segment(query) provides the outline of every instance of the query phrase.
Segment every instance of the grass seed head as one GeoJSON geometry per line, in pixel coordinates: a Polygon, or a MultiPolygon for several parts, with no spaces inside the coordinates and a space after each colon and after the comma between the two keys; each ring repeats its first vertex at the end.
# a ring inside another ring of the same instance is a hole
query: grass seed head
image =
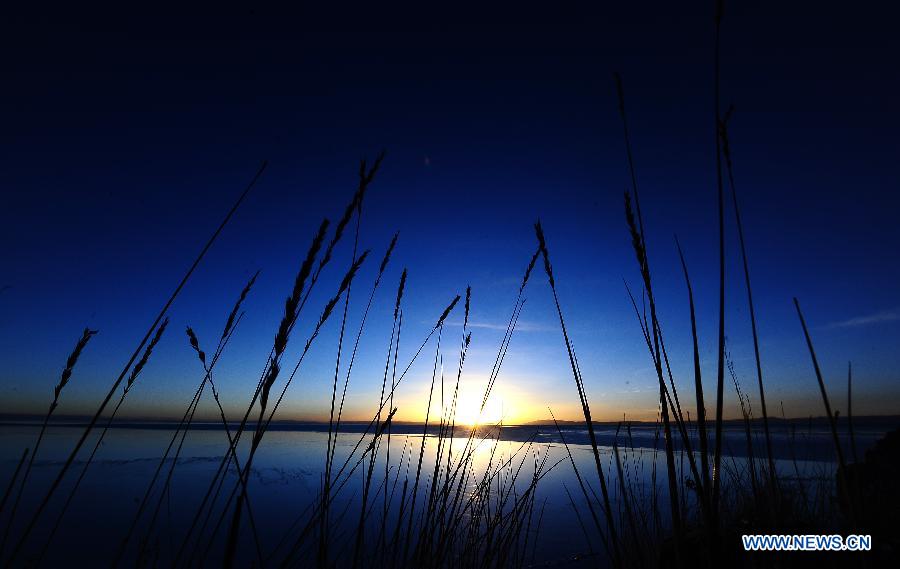
{"type": "Polygon", "coordinates": [[[435,329],[441,326],[446,318],[453,309],[457,304],[461,298],[461,295],[456,295],[452,301],[445,309],[435,325],[435,329]]]}
{"type": "Polygon", "coordinates": [[[393,237],[388,248],[379,268],[379,275],[383,274],[389,262],[390,258],[398,240],[399,232],[396,232],[393,237]]]}
{"type": "Polygon", "coordinates": [[[278,376],[280,371],[280,367],[277,361],[273,359],[265,378],[260,395],[260,404],[262,409],[265,409],[267,405],[270,391],[278,376]]]}
{"type": "Polygon", "coordinates": [[[206,364],[206,356],[204,351],[200,349],[198,340],[196,335],[193,329],[189,325],[186,329],[186,334],[188,335],[190,344],[197,354],[201,362],[205,366],[206,364]]]}
{"type": "Polygon", "coordinates": [[[338,297],[349,288],[359,269],[362,264],[366,259],[370,252],[369,250],[365,250],[353,264],[342,280],[339,290],[338,297]]]}
{"type": "Polygon", "coordinates": [[[351,201],[345,208],[344,212],[337,225],[333,236],[319,265],[321,268],[330,261],[334,249],[342,237],[346,227],[352,217],[354,211],[358,209],[359,195],[358,191],[354,195],[351,201]]]}
{"type": "Polygon", "coordinates": [[[98,331],[85,328],[81,336],[72,352],[67,359],[65,367],[61,375],[60,380],[54,390],[54,402],[58,399],[62,390],[68,382],[72,374],[72,371],[80,356],[91,337],[98,333],[98,331]]]}
{"type": "Polygon", "coordinates": [[[529,263],[526,268],[520,287],[520,293],[523,291],[530,277],[530,275],[535,265],[537,259],[541,252],[540,246],[535,252],[531,258],[529,263]]]}
{"type": "Polygon", "coordinates": [[[401,275],[400,281],[398,286],[395,306],[394,315],[394,319],[397,319],[404,291],[407,278],[407,270],[405,267],[401,275]]]}
{"type": "Polygon", "coordinates": [[[642,275],[646,281],[647,278],[647,271],[646,252],[644,244],[637,226],[630,194],[627,190],[624,194],[624,200],[626,220],[632,240],[632,245],[638,261],[642,275]]]}
{"type": "Polygon", "coordinates": [[[125,388],[127,390],[130,388],[147,363],[151,354],[161,338],[169,322],[169,318],[165,318],[161,324],[157,329],[152,339],[145,350],[141,358],[133,369],[125,388]]]}
{"type": "MultiPolygon", "coordinates": [[[[329,318],[344,292],[349,288],[358,270],[369,254],[369,250],[366,250],[354,263],[343,278],[339,290],[335,296],[330,299],[323,310],[316,327],[317,332],[329,318]]],[[[307,341],[306,350],[311,345],[312,337],[307,341]]]]}
{"type": "MultiPolygon", "coordinates": [[[[386,153],[383,149],[376,158],[375,162],[365,175],[365,181],[366,185],[371,183],[381,164],[385,156],[386,153]]],[[[365,162],[362,163],[365,164],[365,162]]]]}
{"type": "Polygon", "coordinates": [[[539,249],[543,257],[545,269],[551,288],[555,288],[555,280],[553,275],[552,266],[549,259],[549,253],[546,244],[544,233],[540,221],[537,221],[534,226],[539,249]]]}
{"type": "Polygon", "coordinates": [[[305,283],[311,272],[313,264],[323,242],[329,223],[328,219],[324,219],[321,224],[298,274],[297,274],[291,295],[286,298],[284,314],[274,340],[274,348],[275,359],[279,358],[286,348],[291,327],[297,315],[297,310],[305,283]]]}
{"type": "Polygon", "coordinates": [[[464,329],[468,328],[468,323],[470,310],[471,290],[471,286],[467,286],[464,307],[464,329]]]}
{"type": "Polygon", "coordinates": [[[226,323],[221,336],[220,340],[224,340],[230,332],[236,318],[241,305],[248,295],[259,274],[258,269],[245,286],[227,319],[226,323]]]}
{"type": "Polygon", "coordinates": [[[295,291],[302,288],[312,271],[312,267],[324,241],[325,235],[330,223],[327,218],[322,221],[305,259],[297,276],[295,283],[295,291]]]}

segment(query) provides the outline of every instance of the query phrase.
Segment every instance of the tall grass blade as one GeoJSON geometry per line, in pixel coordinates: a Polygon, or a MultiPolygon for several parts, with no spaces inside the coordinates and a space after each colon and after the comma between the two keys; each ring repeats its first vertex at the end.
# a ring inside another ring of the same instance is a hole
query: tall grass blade
{"type": "Polygon", "coordinates": [[[836,454],[838,459],[839,477],[841,481],[841,488],[845,498],[850,507],[851,519],[853,516],[853,503],[847,487],[847,467],[839,437],[835,415],[832,410],[821,371],[811,338],[803,315],[798,301],[795,297],[793,300],[803,331],[804,335],[810,354],[823,402],[832,436],[836,454]]]}
{"type": "Polygon", "coordinates": [[[126,383],[124,390],[106,423],[88,458],[85,462],[78,478],[70,491],[53,527],[40,554],[39,560],[43,558],[51,545],[56,534],[90,466],[118,412],[140,373],[146,365],[153,350],[160,340],[170,320],[167,317],[157,329],[152,340],[148,345],[142,357],[134,367],[126,383]]]}
{"type": "MultiPolygon", "coordinates": [[[[856,440],[853,426],[852,413],[852,362],[848,362],[847,398],[847,414],[848,428],[852,455],[854,463],[858,463],[859,461],[857,450],[856,440]]],[[[2,511],[2,507],[0,507],[0,511],[2,511]]]]}
{"type": "Polygon", "coordinates": [[[15,483],[29,453],[30,448],[25,448],[14,472],[5,491],[2,499],[0,499],[0,513],[2,513],[15,485],[15,483]]]}
{"type": "Polygon", "coordinates": [[[535,231],[540,251],[544,261],[545,271],[547,275],[560,323],[573,376],[579,396],[597,471],[607,523],[607,529],[612,550],[613,566],[622,566],[620,546],[605,477],[602,466],[592,418],[579,367],[572,347],[559,301],[555,284],[555,280],[543,231],[539,221],[535,225],[535,231]]]}
{"type": "MultiPolygon", "coordinates": [[[[769,425],[762,371],[756,318],[743,228],[734,179],[733,164],[729,138],[728,121],[734,108],[730,108],[720,122],[720,135],[723,157],[724,155],[734,209],[746,288],[751,326],[761,410],[768,463],[770,494],[774,502],[778,493],[778,483],[769,425]]],[[[770,509],[775,512],[775,507],[770,509]]]]}
{"type": "Polygon", "coordinates": [[[26,467],[14,501],[0,547],[0,558],[4,552],[12,528],[14,524],[19,505],[35,459],[46,431],[49,420],[58,406],[60,395],[72,376],[73,369],[90,339],[98,332],[85,327],[73,350],[68,357],[58,383],[54,389],[54,397],[45,416],[35,444],[26,467]]]}
{"type": "Polygon", "coordinates": [[[693,291],[685,259],[680,244],[676,238],[676,245],[683,270],[688,293],[692,338],[694,374],[698,435],[702,467],[701,471],[703,483],[703,491],[708,492],[710,487],[709,472],[708,441],[706,422],[706,413],[703,390],[695,307],[693,291]]]}
{"type": "Polygon", "coordinates": [[[720,107],[720,40],[723,11],[723,0],[717,0],[715,18],[714,71],[714,124],[716,163],[716,174],[718,209],[719,257],[719,297],[717,351],[715,446],[712,477],[712,516],[717,520],[721,483],[721,470],[724,380],[725,370],[725,238],[724,213],[724,188],[722,174],[721,142],[718,130],[721,118],[720,107]]]}
{"type": "Polygon", "coordinates": [[[108,404],[151,335],[181,291],[206,254],[261,176],[268,164],[264,161],[255,175],[240,195],[191,265],[164,305],[110,388],[106,396],[86,427],[48,491],[35,511],[24,532],[8,561],[10,565],[16,559],[26,543],[31,532],[55,493],[91,432],[108,404]]]}

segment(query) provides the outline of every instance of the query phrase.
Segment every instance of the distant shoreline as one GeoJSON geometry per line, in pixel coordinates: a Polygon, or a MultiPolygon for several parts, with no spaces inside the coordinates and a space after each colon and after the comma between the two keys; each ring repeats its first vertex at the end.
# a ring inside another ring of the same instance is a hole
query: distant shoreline
{"type": "MultiPolygon", "coordinates": [[[[889,430],[900,427],[900,415],[871,415],[852,418],[854,429],[865,429],[873,427],[889,430]]],[[[168,419],[148,419],[141,418],[114,421],[109,428],[156,429],[168,429],[178,425],[179,421],[168,419]]],[[[288,420],[273,420],[269,427],[273,431],[316,431],[329,428],[327,421],[288,420]]],[[[799,427],[820,427],[829,425],[825,416],[788,418],[769,417],[769,423],[777,428],[792,425],[799,427]]],[[[0,414],[0,427],[27,426],[41,426],[44,416],[26,414],[0,414]]],[[[655,421],[593,421],[594,426],[606,429],[613,428],[651,428],[655,426],[655,421]]],[[[73,427],[86,426],[91,419],[87,416],[72,415],[64,416],[53,417],[49,424],[55,427],[73,427]]],[[[536,420],[530,422],[515,424],[502,424],[503,428],[520,428],[557,427],[552,420],[536,420]]],[[[204,430],[219,430],[223,428],[220,421],[202,420],[194,420],[191,425],[191,429],[204,430]]],[[[350,432],[359,432],[370,424],[370,421],[341,421],[342,428],[350,432]]],[[[561,429],[567,430],[586,426],[584,421],[559,420],[557,423],[561,429]]],[[[404,421],[394,421],[394,428],[424,428],[424,422],[404,421]]],[[[743,419],[727,419],[723,421],[723,426],[743,428],[744,423],[743,419]]],[[[762,421],[759,417],[750,420],[752,427],[762,427],[762,421]]],[[[839,427],[847,427],[847,418],[839,415],[838,420],[839,427]]],[[[483,424],[479,427],[485,429],[498,427],[494,424],[483,424]]],[[[457,424],[457,430],[470,428],[471,425],[457,424]]],[[[247,422],[247,429],[255,429],[255,421],[247,422]]],[[[696,426],[696,421],[684,421],[689,426],[696,426]]],[[[239,426],[239,421],[229,422],[229,426],[239,426]]],[[[437,423],[429,423],[429,429],[438,427],[437,423]]]]}
{"type": "MultiPolygon", "coordinates": [[[[791,459],[798,455],[804,460],[832,462],[834,458],[834,446],[825,416],[801,419],[770,419],[774,459],[791,459]]],[[[560,422],[559,427],[542,421],[521,425],[483,425],[478,428],[476,438],[491,439],[497,437],[504,442],[559,444],[578,445],[588,448],[592,443],[584,423],[575,421],[560,422]]],[[[635,422],[624,425],[614,422],[595,422],[595,440],[600,447],[610,448],[617,444],[626,448],[661,449],[664,437],[656,423],[635,422]]],[[[890,431],[900,428],[900,415],[853,417],[853,426],[858,448],[863,452],[890,431]]],[[[724,456],[748,456],[744,420],[730,420],[723,423],[724,456]]],[[[269,426],[270,431],[286,433],[304,433],[323,436],[328,430],[328,423],[316,421],[273,421],[269,426]]],[[[110,428],[120,432],[128,429],[162,433],[175,430],[178,422],[158,420],[121,420],[113,423],[110,428]]],[[[425,430],[423,422],[398,422],[393,424],[391,432],[396,437],[440,436],[441,425],[431,422],[425,430]]],[[[8,435],[18,429],[37,430],[43,422],[27,416],[9,417],[0,416],[0,430],[5,429],[8,435]]],[[[341,423],[340,433],[344,436],[371,436],[370,422],[350,421],[341,423]]],[[[86,418],[68,416],[50,423],[53,428],[70,429],[75,435],[85,427],[86,418]]],[[[189,429],[196,433],[223,433],[222,422],[193,421],[189,429]]],[[[754,451],[759,457],[764,452],[761,421],[755,419],[752,426],[754,451]]],[[[840,417],[839,437],[849,445],[849,432],[845,419],[840,417]]],[[[453,437],[468,437],[472,426],[456,425],[453,437]]],[[[692,423],[688,429],[690,439],[697,442],[697,430],[692,423]]],[[[680,451],[684,446],[680,436],[673,438],[675,451],[680,451]]],[[[247,423],[246,430],[255,431],[256,421],[247,423]]],[[[238,423],[233,421],[230,426],[237,427],[238,423]]]]}

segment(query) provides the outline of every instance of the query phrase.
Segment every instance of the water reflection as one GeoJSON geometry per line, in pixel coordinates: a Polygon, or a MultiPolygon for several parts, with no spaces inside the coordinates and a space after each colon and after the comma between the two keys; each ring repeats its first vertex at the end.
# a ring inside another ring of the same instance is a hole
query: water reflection
{"type": "MultiPolygon", "coordinates": [[[[109,563],[134,514],[173,432],[169,427],[113,428],[106,438],[65,519],[65,523],[44,560],[46,566],[80,563],[109,563]]],[[[504,427],[500,440],[482,437],[474,444],[472,475],[465,482],[468,495],[474,495],[480,472],[503,465],[492,488],[501,486],[499,478],[517,474],[517,492],[530,485],[534,471],[543,462],[543,474],[536,491],[534,519],[530,520],[527,561],[538,564],[562,561],[575,555],[601,552],[598,538],[580,523],[572,503],[586,516],[584,499],[559,433],[552,427],[504,427]]],[[[270,430],[256,457],[249,488],[262,548],[266,553],[280,551],[295,538],[290,534],[305,523],[321,489],[327,436],[315,426],[295,426],[290,430],[270,430]]],[[[628,430],[602,429],[598,432],[604,469],[615,510],[623,504],[618,471],[622,472],[631,501],[661,510],[661,519],[666,519],[666,469],[661,437],[653,427],[640,426],[628,430]],[[620,469],[616,464],[611,444],[618,440],[620,469]]],[[[223,431],[211,428],[192,430],[187,438],[169,491],[163,498],[156,535],[159,559],[172,559],[218,465],[228,441],[223,431]]],[[[415,473],[422,436],[421,427],[397,425],[390,438],[390,463],[386,460],[388,440],[382,439],[373,474],[370,507],[389,505],[389,528],[395,524],[401,485],[415,473]]],[[[786,480],[833,476],[833,451],[828,433],[821,429],[784,429],[776,433],[774,444],[779,474],[786,480]]],[[[345,537],[357,521],[367,459],[358,464],[359,450],[348,460],[355,448],[364,449],[372,439],[357,432],[341,433],[336,446],[335,469],[347,462],[332,509],[337,523],[336,535],[345,537]]],[[[20,507],[21,512],[32,512],[82,430],[77,426],[53,426],[47,432],[20,507]]],[[[6,486],[24,447],[33,445],[38,427],[9,425],[0,428],[0,485],[6,486]]],[[[583,429],[567,428],[561,431],[582,474],[588,496],[598,492],[595,464],[583,429]]],[[[747,467],[745,433],[729,428],[723,446],[728,454],[723,463],[727,485],[729,470],[738,473],[747,467]]],[[[30,542],[29,550],[39,551],[80,468],[76,468],[64,483],[30,542]]],[[[437,438],[427,436],[422,464],[423,489],[418,493],[418,512],[429,497],[428,485],[435,468],[437,438]]],[[[466,437],[458,436],[442,450],[441,469],[445,468],[449,452],[451,467],[466,448],[466,437]]],[[[873,444],[882,429],[857,432],[857,442],[861,452],[873,444]]],[[[683,452],[679,452],[678,470],[680,478],[690,476],[683,452]]],[[[368,535],[378,535],[381,516],[374,516],[368,535]]],[[[221,547],[210,547],[210,562],[218,558],[221,547]]]]}

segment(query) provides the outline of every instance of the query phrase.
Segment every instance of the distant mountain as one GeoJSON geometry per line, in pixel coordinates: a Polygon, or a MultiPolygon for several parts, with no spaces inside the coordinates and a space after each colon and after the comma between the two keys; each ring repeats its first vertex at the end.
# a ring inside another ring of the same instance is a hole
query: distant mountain
{"type": "MultiPolygon", "coordinates": [[[[900,426],[900,415],[874,415],[853,417],[853,428],[864,428],[868,426],[882,426],[889,425],[900,426]]],[[[782,427],[787,424],[792,424],[800,427],[809,425],[818,427],[829,424],[826,416],[819,416],[815,417],[799,417],[786,419],[779,417],[769,417],[769,425],[782,427]]],[[[628,424],[634,426],[652,426],[657,423],[653,421],[594,421],[593,425],[601,427],[616,427],[620,424],[628,424]]],[[[554,420],[550,418],[531,421],[521,424],[525,426],[533,426],[554,427],[554,420]]],[[[559,426],[568,428],[586,425],[585,421],[557,420],[556,422],[559,426]]],[[[738,425],[743,425],[743,419],[725,419],[722,424],[731,426],[738,425]]],[[[843,429],[846,425],[848,419],[844,416],[838,416],[838,425],[843,429]]],[[[749,420],[754,427],[762,425],[762,419],[756,417],[749,420]]],[[[707,425],[714,424],[714,420],[707,419],[707,425]]],[[[689,420],[688,425],[695,425],[695,420],[689,420]]]]}
{"type": "MultiPolygon", "coordinates": [[[[889,430],[900,427],[900,415],[853,417],[854,430],[863,430],[869,428],[889,430]]],[[[822,428],[829,426],[825,416],[785,419],[778,417],[769,417],[769,424],[776,429],[783,429],[791,425],[799,430],[808,427],[822,428]]],[[[177,420],[162,418],[122,418],[110,425],[115,428],[168,428],[178,423],[177,420]]],[[[327,421],[303,420],[273,420],[270,428],[277,430],[317,430],[327,426],[327,421]]],[[[42,424],[44,415],[28,414],[0,413],[0,426],[27,425],[42,424]]],[[[86,425],[91,417],[84,415],[61,415],[51,418],[51,424],[59,426],[68,425],[73,426],[86,425]]],[[[596,427],[608,429],[627,424],[633,427],[653,427],[657,423],[653,421],[629,421],[593,421],[596,427]]],[[[555,431],[555,425],[552,417],[518,424],[504,424],[504,428],[526,427],[543,428],[555,431]]],[[[192,429],[218,429],[222,426],[218,419],[194,419],[192,429]]],[[[585,428],[585,421],[565,420],[556,420],[561,429],[585,428]]],[[[348,431],[358,431],[368,426],[370,421],[341,421],[348,431]]],[[[393,421],[394,426],[409,429],[423,426],[423,422],[407,421],[393,421]]],[[[743,419],[727,419],[722,423],[731,428],[743,426],[743,419]]],[[[847,417],[838,416],[838,425],[841,430],[847,429],[847,417]]],[[[759,418],[752,418],[751,423],[754,428],[761,428],[763,421],[759,418]]],[[[687,423],[693,428],[696,422],[692,420],[687,423]]],[[[256,422],[250,421],[249,428],[254,428],[256,422]]],[[[711,426],[715,422],[709,419],[707,424],[711,426]]],[[[458,425],[457,429],[464,429],[465,425],[458,425]]],[[[482,425],[487,429],[493,425],[482,425]]]]}

